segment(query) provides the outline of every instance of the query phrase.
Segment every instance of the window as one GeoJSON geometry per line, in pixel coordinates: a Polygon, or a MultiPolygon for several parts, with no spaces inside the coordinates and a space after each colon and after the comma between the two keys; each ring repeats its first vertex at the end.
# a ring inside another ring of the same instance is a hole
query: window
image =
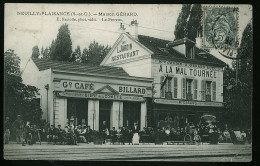
{"type": "Polygon", "coordinates": [[[216,82],[214,80],[212,83],[212,100],[215,101],[216,101],[216,82]]]}
{"type": "Polygon", "coordinates": [[[187,45],[186,50],[186,57],[190,59],[193,59],[194,57],[194,47],[191,45],[187,45]]]}
{"type": "Polygon", "coordinates": [[[198,81],[194,79],[189,79],[183,78],[182,81],[182,99],[193,100],[193,99],[197,99],[198,91],[198,81]]]}
{"type": "MultiPolygon", "coordinates": [[[[164,85],[163,88],[159,91],[161,91],[161,98],[165,98],[165,89],[166,89],[164,85]]],[[[165,77],[163,76],[161,76],[161,80],[160,83],[161,81],[160,89],[162,85],[165,77]]]]}
{"type": "Polygon", "coordinates": [[[197,99],[198,89],[197,91],[198,87],[198,82],[199,81],[195,80],[193,81],[194,85],[193,88],[194,86],[194,91],[193,98],[196,99],[197,99]]]}
{"type": "Polygon", "coordinates": [[[185,99],[186,99],[186,80],[184,77],[182,80],[182,98],[185,99]]]}
{"type": "MultiPolygon", "coordinates": [[[[161,90],[161,98],[169,98],[167,99],[177,98],[177,94],[178,88],[177,78],[175,77],[168,77],[165,83],[165,84],[161,90]]],[[[164,79],[165,81],[165,76],[161,76],[161,86],[162,86],[164,79]]]]}
{"type": "Polygon", "coordinates": [[[205,80],[202,80],[201,83],[201,100],[204,101],[205,101],[205,80]]]}

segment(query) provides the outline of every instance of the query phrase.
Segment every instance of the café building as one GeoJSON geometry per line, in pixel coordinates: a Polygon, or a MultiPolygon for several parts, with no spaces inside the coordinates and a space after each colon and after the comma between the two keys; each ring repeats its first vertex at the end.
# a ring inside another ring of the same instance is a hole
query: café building
{"type": "Polygon", "coordinates": [[[65,62],[31,58],[22,76],[25,83],[36,86],[39,90],[39,99],[43,113],[42,117],[50,124],[54,124],[56,127],[59,123],[63,129],[67,124],[82,125],[88,125],[92,128],[90,129],[99,130],[104,120],[110,129],[113,127],[117,128],[123,126],[133,126],[134,121],[141,127],[147,126],[147,98],[151,97],[151,91],[152,79],[135,76],[130,76],[122,67],[99,66],[95,66],[65,62]]]}
{"type": "Polygon", "coordinates": [[[202,41],[201,37],[197,36],[196,41],[192,41],[187,38],[174,41],[169,41],[148,36],[140,35],[137,32],[138,25],[137,21],[132,21],[132,25],[135,29],[131,34],[122,30],[122,33],[114,44],[111,50],[101,63],[102,66],[121,67],[131,76],[150,78],[153,80],[152,87],[152,96],[147,101],[147,116],[148,126],[156,127],[159,126],[161,127],[169,125],[173,127],[183,127],[189,122],[198,123],[202,115],[208,114],[216,116],[219,121],[223,112],[223,67],[227,64],[201,48],[202,41]]]}

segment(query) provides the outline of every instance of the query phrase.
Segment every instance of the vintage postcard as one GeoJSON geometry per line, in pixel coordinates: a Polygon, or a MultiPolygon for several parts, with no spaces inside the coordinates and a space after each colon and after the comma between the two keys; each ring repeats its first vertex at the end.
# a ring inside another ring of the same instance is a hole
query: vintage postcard
{"type": "Polygon", "coordinates": [[[6,3],[4,10],[4,156],[5,160],[78,160],[145,161],[224,162],[252,162],[252,96],[253,64],[253,36],[252,5],[242,4],[102,4],[65,4],[37,3],[6,3]]]}

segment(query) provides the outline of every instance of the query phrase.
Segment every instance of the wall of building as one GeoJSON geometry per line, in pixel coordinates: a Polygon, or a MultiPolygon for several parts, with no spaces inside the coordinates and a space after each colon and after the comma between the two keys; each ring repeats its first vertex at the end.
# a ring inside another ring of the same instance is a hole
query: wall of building
{"type": "Polygon", "coordinates": [[[143,59],[135,61],[128,63],[120,64],[115,67],[122,67],[128,74],[132,76],[143,77],[150,78],[152,77],[152,73],[151,69],[152,69],[151,63],[151,58],[145,58],[147,59],[143,59]]]}
{"type": "MultiPolygon", "coordinates": [[[[49,103],[52,103],[52,88],[50,87],[51,85],[51,71],[50,69],[41,71],[39,71],[37,67],[32,60],[31,58],[22,74],[23,83],[27,85],[35,86],[36,87],[39,89],[39,94],[40,95],[36,96],[40,98],[40,102],[41,108],[43,112],[42,117],[43,119],[47,119],[47,90],[45,89],[45,85],[49,84],[48,97],[48,111],[52,109],[52,107],[49,103]]],[[[50,116],[49,112],[48,115],[49,116],[50,116]]]]}
{"type": "Polygon", "coordinates": [[[160,90],[161,84],[161,76],[165,76],[167,75],[171,77],[176,77],[178,82],[177,88],[178,86],[177,95],[177,99],[182,99],[182,80],[183,78],[190,79],[196,79],[198,82],[198,96],[197,100],[200,101],[202,100],[201,96],[201,84],[202,80],[208,81],[212,81],[216,82],[216,102],[223,102],[223,69],[218,67],[204,66],[205,65],[194,66],[193,64],[183,63],[179,63],[168,61],[155,60],[157,59],[153,60],[152,69],[153,76],[154,80],[155,92],[154,97],[157,98],[161,98],[160,90]],[[210,77],[194,76],[194,69],[203,71],[202,70],[211,72],[211,73],[210,77]]]}

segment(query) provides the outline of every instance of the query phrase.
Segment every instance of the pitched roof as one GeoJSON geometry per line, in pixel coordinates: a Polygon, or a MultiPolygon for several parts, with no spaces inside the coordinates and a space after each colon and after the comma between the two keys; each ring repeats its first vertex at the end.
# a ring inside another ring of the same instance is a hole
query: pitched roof
{"type": "Polygon", "coordinates": [[[86,73],[90,74],[90,73],[103,75],[114,76],[121,77],[119,76],[125,77],[129,77],[129,75],[123,68],[119,67],[101,66],[95,66],[88,64],[82,64],[67,62],[50,60],[34,58],[32,58],[33,61],[39,70],[40,71],[48,69],[53,69],[65,71],[76,72],[86,73]]]}
{"type": "Polygon", "coordinates": [[[185,55],[167,46],[168,45],[177,45],[181,43],[179,42],[184,42],[187,40],[189,43],[194,41],[192,41],[188,39],[185,40],[183,39],[175,41],[174,42],[170,41],[142,35],[138,35],[139,42],[149,49],[154,53],[152,56],[153,58],[157,58],[165,60],[169,60],[183,62],[193,63],[206,65],[206,64],[214,66],[220,66],[222,67],[226,65],[224,62],[217,58],[213,55],[207,52],[206,51],[195,46],[195,58],[193,59],[186,58],[185,55]]]}

